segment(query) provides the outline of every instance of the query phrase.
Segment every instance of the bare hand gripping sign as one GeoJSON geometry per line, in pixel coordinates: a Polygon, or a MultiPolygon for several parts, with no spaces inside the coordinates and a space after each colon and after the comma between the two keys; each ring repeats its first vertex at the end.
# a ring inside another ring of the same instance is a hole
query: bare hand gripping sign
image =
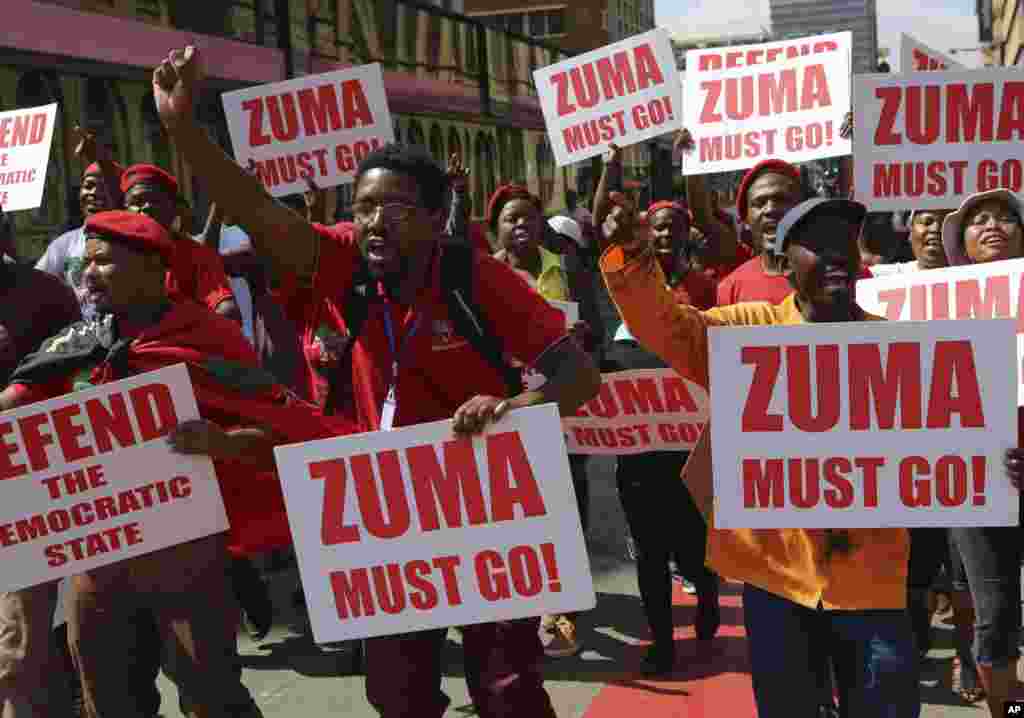
{"type": "Polygon", "coordinates": [[[472,440],[452,437],[450,421],[277,448],[276,455],[315,638],[320,643],[587,609],[596,602],[556,407],[550,405],[514,411],[480,437],[472,440]]]}
{"type": "Polygon", "coordinates": [[[174,454],[162,438],[179,422],[200,418],[186,367],[179,365],[27,406],[0,414],[0,555],[4,560],[0,590],[11,591],[68,576],[227,530],[228,523],[212,463],[208,458],[174,454]]]}
{"type": "Polygon", "coordinates": [[[711,329],[711,366],[715,524],[719,528],[858,528],[943,526],[1005,526],[1017,524],[1017,496],[1003,469],[1003,454],[1016,440],[1014,325],[1010,320],[916,323],[872,322],[747,329],[711,329]]]}

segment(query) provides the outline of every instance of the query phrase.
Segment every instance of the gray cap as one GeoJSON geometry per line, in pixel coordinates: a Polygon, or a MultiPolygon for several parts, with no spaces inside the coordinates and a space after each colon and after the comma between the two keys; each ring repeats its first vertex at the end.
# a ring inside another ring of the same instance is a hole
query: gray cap
{"type": "Polygon", "coordinates": [[[867,213],[866,207],[862,203],[847,199],[829,198],[813,198],[800,203],[788,211],[778,225],[775,241],[773,249],[776,255],[784,255],[789,238],[798,228],[801,223],[813,215],[825,213],[843,216],[858,224],[862,223],[867,213]]]}

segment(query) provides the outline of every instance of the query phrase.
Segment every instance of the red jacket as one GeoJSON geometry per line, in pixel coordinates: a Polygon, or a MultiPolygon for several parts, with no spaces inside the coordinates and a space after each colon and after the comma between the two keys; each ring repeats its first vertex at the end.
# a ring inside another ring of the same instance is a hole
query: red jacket
{"type": "MultiPolygon", "coordinates": [[[[269,378],[269,374],[259,368],[258,358],[236,322],[216,315],[193,301],[174,304],[161,320],[143,331],[128,347],[123,372],[119,373],[110,363],[100,363],[91,373],[91,384],[98,385],[181,363],[187,364],[201,417],[226,429],[257,425],[270,429],[278,444],[295,443],[354,433],[353,425],[339,417],[325,417],[315,408],[269,378]]],[[[276,466],[234,461],[214,461],[230,524],[228,549],[235,554],[259,553],[289,545],[292,541],[276,466]]],[[[47,382],[45,393],[52,397],[70,389],[71,375],[62,383],[47,382]]],[[[29,401],[42,400],[42,385],[27,387],[29,401]]]]}

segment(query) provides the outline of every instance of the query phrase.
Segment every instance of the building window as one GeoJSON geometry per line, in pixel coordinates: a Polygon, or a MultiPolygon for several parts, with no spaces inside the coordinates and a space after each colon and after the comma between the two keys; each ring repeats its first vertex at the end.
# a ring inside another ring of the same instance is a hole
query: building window
{"type": "Polygon", "coordinates": [[[565,8],[559,8],[554,10],[540,11],[531,12],[527,14],[529,35],[532,37],[545,37],[563,35],[565,32],[565,8]]]}

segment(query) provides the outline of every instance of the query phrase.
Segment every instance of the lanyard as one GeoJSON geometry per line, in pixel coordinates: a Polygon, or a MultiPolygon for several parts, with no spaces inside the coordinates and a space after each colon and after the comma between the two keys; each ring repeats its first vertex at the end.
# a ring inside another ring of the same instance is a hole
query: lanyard
{"type": "Polygon", "coordinates": [[[396,344],[395,334],[392,324],[390,302],[384,304],[384,324],[392,359],[392,366],[391,387],[388,395],[392,397],[397,385],[400,358],[405,349],[408,342],[417,332],[421,323],[422,313],[417,314],[412,326],[402,339],[401,344],[396,344]]]}

